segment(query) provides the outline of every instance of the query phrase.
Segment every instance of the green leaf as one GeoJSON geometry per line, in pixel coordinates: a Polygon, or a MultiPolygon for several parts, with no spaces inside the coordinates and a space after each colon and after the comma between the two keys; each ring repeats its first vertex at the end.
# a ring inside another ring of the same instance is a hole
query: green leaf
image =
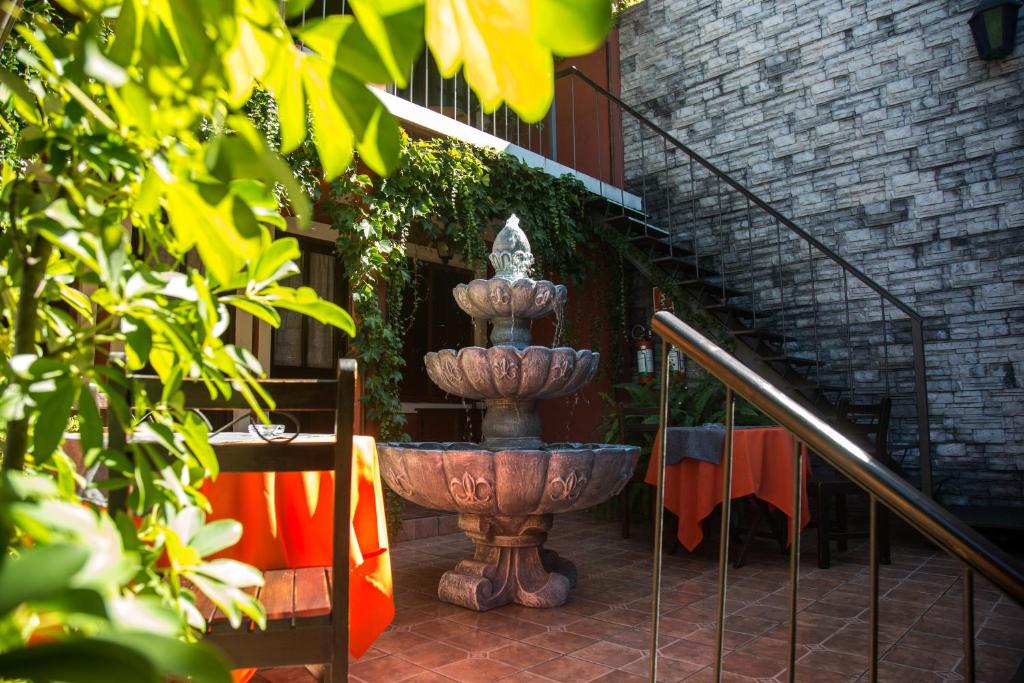
{"type": "Polygon", "coordinates": [[[388,70],[358,23],[349,15],[334,15],[306,22],[295,31],[297,37],[308,47],[316,52],[335,67],[347,71],[364,83],[385,83],[391,80],[388,70]]]}
{"type": "Polygon", "coordinates": [[[265,84],[275,99],[281,131],[281,153],[286,154],[299,147],[306,138],[307,128],[306,105],[301,76],[303,61],[306,57],[300,50],[287,48],[282,49],[272,63],[264,79],[265,84]]]}
{"type": "Polygon", "coordinates": [[[22,679],[40,682],[59,681],[66,683],[109,683],[113,681],[131,681],[135,683],[160,683],[162,679],[148,658],[138,651],[137,644],[128,645],[111,642],[95,638],[82,638],[10,650],[0,655],[0,679],[22,679]]]}
{"type": "Polygon", "coordinates": [[[240,310],[244,311],[269,324],[276,329],[281,323],[280,315],[271,307],[255,301],[250,300],[240,296],[227,296],[222,299],[224,302],[234,306],[240,310]]]}
{"type": "Polygon", "coordinates": [[[391,77],[399,87],[405,87],[410,69],[421,52],[424,19],[423,0],[350,0],[350,4],[361,28],[388,70],[391,77]]]}
{"type": "Polygon", "coordinates": [[[260,256],[252,270],[252,278],[261,286],[265,283],[274,282],[299,272],[298,268],[294,261],[301,257],[301,252],[297,239],[290,237],[286,237],[274,241],[260,256]]]}
{"type": "Polygon", "coordinates": [[[587,54],[595,50],[601,45],[612,25],[612,3],[602,0],[530,0],[530,7],[533,13],[537,38],[556,54],[566,56],[587,54]]]}
{"type": "Polygon", "coordinates": [[[61,441],[77,392],[70,382],[65,380],[57,383],[55,392],[39,406],[39,411],[33,428],[33,454],[37,462],[44,462],[51,457],[61,441]]]}
{"type": "Polygon", "coordinates": [[[354,322],[347,312],[335,304],[319,298],[315,291],[308,287],[302,287],[295,289],[286,287],[274,286],[266,291],[266,300],[274,306],[306,315],[324,324],[334,326],[353,337],[355,333],[354,322]]]}
{"type": "MultiPolygon", "coordinates": [[[[230,665],[222,654],[214,648],[204,643],[185,643],[173,638],[158,636],[148,633],[118,633],[102,636],[110,643],[135,650],[147,658],[150,664],[166,678],[191,681],[193,683],[231,683],[230,665]]],[[[126,678],[110,680],[134,680],[126,678]]]]}
{"type": "Polygon", "coordinates": [[[286,19],[290,19],[298,17],[304,13],[312,4],[314,0],[284,0],[282,4],[284,4],[283,13],[286,19]]]}
{"type": "Polygon", "coordinates": [[[87,454],[91,449],[103,447],[102,436],[104,425],[94,396],[89,386],[83,386],[79,392],[78,401],[78,408],[81,445],[83,454],[87,454]]]}
{"type": "Polygon", "coordinates": [[[161,635],[174,638],[180,630],[180,618],[176,613],[161,602],[160,598],[153,596],[137,596],[132,598],[116,597],[108,602],[111,623],[119,630],[128,631],[142,631],[151,636],[161,635]]]}
{"type": "Polygon", "coordinates": [[[358,89],[366,89],[356,81],[349,82],[322,60],[306,59],[302,71],[304,87],[308,91],[313,120],[313,137],[323,170],[325,180],[330,180],[341,174],[351,161],[355,136],[347,118],[340,108],[336,96],[344,97],[347,89],[358,96],[358,89]]]}
{"type": "Polygon", "coordinates": [[[131,316],[126,316],[121,319],[121,332],[125,335],[125,341],[126,363],[129,370],[139,370],[147,365],[152,345],[152,332],[149,326],[143,322],[131,316]]]}
{"type": "Polygon", "coordinates": [[[0,101],[12,100],[16,112],[29,123],[38,125],[41,121],[35,98],[23,80],[5,69],[0,69],[0,101]]]}
{"type": "Polygon", "coordinates": [[[200,564],[195,570],[203,575],[208,576],[230,586],[241,588],[264,585],[263,577],[260,571],[247,564],[229,559],[217,559],[200,564]]]}
{"type": "Polygon", "coordinates": [[[223,519],[211,522],[203,526],[188,542],[203,558],[226,548],[235,545],[242,537],[242,526],[237,520],[223,519]]]}
{"type": "Polygon", "coordinates": [[[82,546],[62,544],[58,545],[43,545],[21,549],[19,556],[7,558],[0,567],[0,615],[4,614],[22,602],[48,598],[66,589],[75,575],[84,567],[89,558],[89,548],[82,546]]]}

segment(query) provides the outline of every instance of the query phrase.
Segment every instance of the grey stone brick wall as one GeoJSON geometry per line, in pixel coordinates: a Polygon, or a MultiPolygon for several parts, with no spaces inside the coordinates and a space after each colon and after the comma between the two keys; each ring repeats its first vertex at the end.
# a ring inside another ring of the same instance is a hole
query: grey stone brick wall
{"type": "MultiPolygon", "coordinates": [[[[924,316],[934,478],[944,502],[1024,505],[1024,44],[1010,58],[986,63],[977,57],[966,21],[976,3],[903,0],[745,0],[647,0],[621,16],[622,99],[728,173],[924,316]]],[[[687,159],[626,118],[623,131],[628,186],[645,197],[653,217],[729,276],[728,283],[752,293],[742,302],[764,312],[769,325],[786,333],[788,351],[821,359],[818,381],[853,384],[855,400],[895,394],[894,448],[913,475],[917,465],[912,398],[913,380],[907,319],[826,261],[808,253],[806,244],[775,224],[697,166],[692,179],[687,159]]],[[[1024,43],[1024,20],[1017,41],[1024,43]]]]}

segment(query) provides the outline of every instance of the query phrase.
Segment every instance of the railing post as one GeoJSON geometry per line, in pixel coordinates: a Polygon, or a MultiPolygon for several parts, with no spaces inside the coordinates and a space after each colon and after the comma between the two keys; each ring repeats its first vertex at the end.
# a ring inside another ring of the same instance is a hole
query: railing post
{"type": "Polygon", "coordinates": [[[547,134],[549,151],[548,158],[557,163],[558,158],[557,143],[557,110],[556,106],[557,92],[552,98],[551,104],[547,116],[547,134]]]}
{"type": "MultiPolygon", "coordinates": [[[[718,576],[717,614],[718,618],[714,664],[714,681],[721,681],[727,597],[727,577],[731,507],[731,493],[734,435],[734,395],[731,387],[726,386],[725,395],[725,441],[723,451],[723,493],[721,521],[718,576]]],[[[665,339],[665,343],[670,343],[665,339]]]]}
{"type": "Polygon", "coordinates": [[[661,579],[662,567],[663,541],[664,493],[666,460],[665,456],[669,415],[668,399],[669,393],[669,367],[668,356],[671,343],[666,339],[662,338],[660,357],[661,367],[660,375],[659,434],[660,447],[651,456],[657,458],[658,475],[656,496],[654,542],[654,559],[652,592],[650,681],[657,681],[658,644],[659,636],[661,579]]]}
{"type": "Polygon", "coordinates": [[[912,318],[911,322],[913,357],[915,384],[915,398],[918,427],[919,463],[921,482],[921,491],[931,499],[933,492],[930,453],[930,435],[926,371],[924,355],[923,322],[920,318],[912,318]]]}

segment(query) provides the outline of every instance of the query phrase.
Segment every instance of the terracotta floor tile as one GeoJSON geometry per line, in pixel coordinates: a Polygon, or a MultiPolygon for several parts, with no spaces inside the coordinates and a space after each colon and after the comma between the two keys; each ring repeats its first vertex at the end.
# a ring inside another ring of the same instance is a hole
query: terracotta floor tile
{"type": "Polygon", "coordinates": [[[884,681],[891,681],[894,683],[910,682],[917,683],[934,683],[945,682],[947,679],[939,673],[905,666],[889,661],[880,661],[878,666],[879,680],[884,681]]]}
{"type": "Polygon", "coordinates": [[[626,628],[619,624],[615,624],[594,618],[587,617],[576,621],[566,626],[565,630],[569,632],[600,640],[612,635],[626,628]]]}
{"type": "Polygon", "coordinates": [[[463,660],[437,668],[435,672],[461,683],[492,683],[517,672],[520,668],[497,661],[472,658],[463,660]]]}
{"type": "Polygon", "coordinates": [[[704,666],[713,664],[715,650],[713,645],[700,642],[696,642],[686,639],[681,639],[672,644],[658,650],[662,656],[704,666]]]}
{"type": "Polygon", "coordinates": [[[798,667],[806,667],[817,670],[830,671],[851,677],[859,676],[868,668],[869,662],[867,655],[840,652],[829,650],[812,650],[798,660],[798,667]]]}
{"type": "Polygon", "coordinates": [[[640,676],[620,670],[614,670],[596,679],[594,683],[646,683],[649,679],[645,676],[640,676]]]}
{"type": "Polygon", "coordinates": [[[512,674],[501,679],[501,683],[533,683],[537,682],[546,683],[550,683],[550,679],[532,673],[528,671],[521,671],[512,674]]]}
{"type": "Polygon", "coordinates": [[[574,652],[572,656],[614,668],[619,668],[641,658],[644,654],[641,650],[606,641],[600,641],[574,652]]]}
{"type": "Polygon", "coordinates": [[[514,643],[517,641],[485,631],[476,629],[463,630],[447,636],[440,636],[445,642],[463,649],[472,654],[482,654],[514,643]]]}
{"type": "Polygon", "coordinates": [[[570,655],[564,655],[530,668],[529,671],[561,683],[582,683],[593,680],[610,672],[611,668],[592,662],[576,658],[570,655]]]}
{"type": "Polygon", "coordinates": [[[552,632],[528,638],[524,642],[528,644],[535,645],[563,654],[570,653],[594,643],[598,641],[596,639],[569,632],[552,632]]]}
{"type": "MultiPolygon", "coordinates": [[[[776,659],[783,661],[788,657],[788,641],[778,640],[779,639],[761,637],[757,638],[743,646],[739,651],[765,658],[776,659]]],[[[799,644],[796,645],[796,657],[799,658],[809,651],[807,647],[799,644]]]]}
{"type": "Polygon", "coordinates": [[[524,669],[534,665],[557,657],[560,653],[536,645],[517,642],[491,651],[488,655],[489,659],[500,661],[520,669],[524,669]]]}
{"type": "MultiPolygon", "coordinates": [[[[658,683],[674,683],[685,680],[704,668],[703,665],[681,660],[676,660],[660,657],[658,663],[658,674],[657,679],[658,683]]],[[[624,666],[621,670],[649,681],[650,657],[646,656],[628,665],[624,666]]]]}
{"type": "Polygon", "coordinates": [[[395,655],[426,669],[435,669],[442,666],[469,657],[468,653],[464,650],[439,642],[429,642],[406,650],[397,651],[395,655]]]}
{"type": "Polygon", "coordinates": [[[723,671],[760,679],[773,677],[785,670],[786,666],[785,661],[781,659],[773,659],[765,658],[743,652],[730,652],[723,657],[723,671]]]}
{"type": "MultiPolygon", "coordinates": [[[[798,683],[851,683],[858,680],[858,677],[851,677],[830,671],[815,670],[805,666],[797,665],[795,678],[798,683]]],[[[782,676],[775,680],[785,680],[782,676]]]]}
{"type": "Polygon", "coordinates": [[[393,655],[389,655],[366,662],[358,662],[350,666],[350,675],[360,681],[367,683],[387,683],[405,681],[413,676],[425,672],[423,668],[393,655]]]}
{"type": "Polygon", "coordinates": [[[447,677],[432,671],[425,671],[406,680],[404,683],[451,683],[453,679],[447,677]]]}
{"type": "Polygon", "coordinates": [[[1024,650],[1024,630],[1007,630],[1000,628],[992,628],[987,626],[980,629],[977,635],[977,641],[993,645],[1020,650],[1024,650]]]}
{"type": "Polygon", "coordinates": [[[905,645],[894,645],[883,657],[883,661],[889,661],[920,669],[939,672],[952,671],[960,660],[962,651],[959,647],[951,650],[944,650],[937,648],[931,648],[925,649],[909,647],[905,645]]]}

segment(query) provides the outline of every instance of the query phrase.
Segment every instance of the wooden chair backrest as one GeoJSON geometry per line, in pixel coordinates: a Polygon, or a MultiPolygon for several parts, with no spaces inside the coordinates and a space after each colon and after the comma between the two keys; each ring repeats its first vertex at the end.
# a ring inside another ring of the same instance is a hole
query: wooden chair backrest
{"type": "MultiPolygon", "coordinates": [[[[330,411],[335,413],[334,438],[312,443],[300,441],[258,441],[214,446],[222,472],[334,471],[334,528],[342,530],[334,534],[332,558],[330,637],[327,641],[330,649],[331,681],[347,680],[349,640],[348,632],[350,535],[347,531],[351,502],[353,426],[357,365],[354,359],[339,359],[336,379],[263,379],[258,383],[275,401],[274,411],[330,411]]],[[[273,631],[245,633],[233,632],[223,639],[210,635],[212,641],[226,648],[237,666],[274,666],[271,652],[288,647],[279,640],[293,634],[293,640],[301,640],[321,632],[314,630],[273,631]]],[[[248,405],[238,391],[233,391],[230,397],[211,397],[208,387],[202,381],[184,381],[185,407],[201,411],[250,410],[248,405]]],[[[161,390],[160,379],[153,377],[136,377],[150,395],[161,390]]]]}

